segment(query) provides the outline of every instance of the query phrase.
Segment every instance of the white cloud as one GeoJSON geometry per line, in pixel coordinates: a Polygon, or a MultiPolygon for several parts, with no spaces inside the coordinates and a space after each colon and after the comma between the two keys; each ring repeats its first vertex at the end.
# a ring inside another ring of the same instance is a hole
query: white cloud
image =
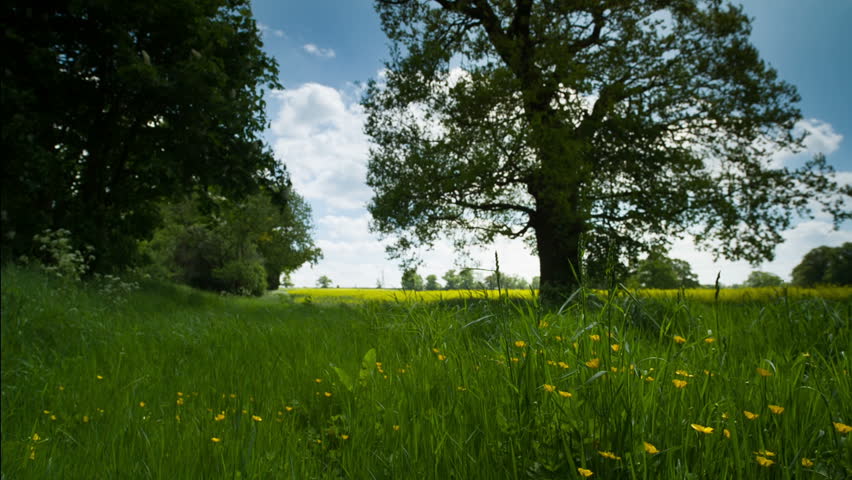
{"type": "Polygon", "coordinates": [[[368,141],[362,131],[365,115],[360,105],[346,101],[344,92],[323,85],[309,83],[292,90],[273,92],[273,98],[280,100],[281,104],[279,111],[274,115],[271,127],[273,150],[288,168],[297,191],[310,201],[319,202],[337,210],[361,212],[372,194],[365,183],[368,141]]]}
{"type": "Polygon", "coordinates": [[[774,260],[753,266],[744,261],[729,261],[725,260],[715,261],[709,253],[700,251],[695,247],[690,238],[675,241],[672,246],[670,256],[684,260],[690,263],[693,272],[697,274],[702,284],[714,284],[717,272],[721,272],[721,283],[726,285],[739,284],[746,280],[751,271],[756,270],[771,272],[789,281],[794,267],[799,264],[806,253],[819,246],[837,246],[843,243],[852,241],[852,230],[834,230],[830,222],[819,220],[810,220],[798,223],[795,227],[783,233],[784,241],[776,247],[774,260]]]}
{"type": "Polygon", "coordinates": [[[314,44],[309,43],[302,46],[303,49],[310,54],[316,56],[323,58],[334,58],[336,55],[335,51],[332,49],[321,48],[314,44]]]}
{"type": "Polygon", "coordinates": [[[777,167],[794,165],[812,158],[816,154],[821,153],[827,156],[839,149],[844,137],[835,131],[832,125],[814,118],[800,120],[794,127],[794,133],[797,135],[805,134],[806,136],[803,142],[804,146],[804,151],[798,152],[792,152],[788,150],[779,151],[772,155],[772,164],[777,167]]]}
{"type": "Polygon", "coordinates": [[[282,38],[286,37],[286,36],[283,30],[273,28],[267,25],[257,21],[257,27],[263,35],[270,33],[277,37],[282,38]]]}

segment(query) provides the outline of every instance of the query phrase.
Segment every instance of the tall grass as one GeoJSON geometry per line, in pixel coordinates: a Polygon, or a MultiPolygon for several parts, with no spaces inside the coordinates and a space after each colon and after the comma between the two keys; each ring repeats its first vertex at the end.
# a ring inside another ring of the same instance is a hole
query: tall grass
{"type": "Polygon", "coordinates": [[[852,384],[849,354],[851,301],[787,296],[744,302],[701,302],[683,296],[672,298],[603,297],[585,291],[559,312],[542,311],[532,300],[463,298],[436,303],[415,300],[299,303],[280,295],[251,300],[224,298],[174,286],[151,284],[120,298],[106,296],[94,286],[69,285],[32,272],[9,268],[2,271],[2,471],[9,478],[578,478],[586,471],[599,478],[843,478],[852,472],[852,450],[846,426],[852,424],[852,384]]]}

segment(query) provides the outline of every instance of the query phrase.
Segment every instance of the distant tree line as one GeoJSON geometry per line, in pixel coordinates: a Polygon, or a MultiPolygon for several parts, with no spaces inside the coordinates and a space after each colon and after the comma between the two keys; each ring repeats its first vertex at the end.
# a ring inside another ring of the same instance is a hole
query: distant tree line
{"type": "MultiPolygon", "coordinates": [[[[697,276],[691,269],[691,265],[683,260],[669,257],[664,248],[653,249],[646,257],[627,266],[616,261],[600,262],[595,259],[587,263],[584,280],[587,287],[605,289],[620,284],[632,288],[672,289],[701,287],[697,276]]],[[[430,274],[424,280],[416,269],[405,269],[401,279],[401,285],[404,290],[454,290],[477,289],[508,289],[539,289],[540,277],[535,277],[529,282],[520,276],[504,274],[491,273],[484,277],[476,275],[473,269],[449,270],[442,276],[443,284],[439,283],[437,275],[430,274]]],[[[819,247],[808,252],[792,272],[792,286],[839,285],[852,285],[852,243],[848,242],[838,247],[819,247]]],[[[743,284],[736,286],[753,287],[777,287],[786,284],[781,277],[770,272],[752,271],[743,284]]]]}

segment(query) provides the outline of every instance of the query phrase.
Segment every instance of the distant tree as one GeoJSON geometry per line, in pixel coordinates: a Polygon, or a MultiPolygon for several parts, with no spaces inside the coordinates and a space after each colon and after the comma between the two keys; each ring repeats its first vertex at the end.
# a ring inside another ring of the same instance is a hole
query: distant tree
{"type": "Polygon", "coordinates": [[[540,277],[535,275],[530,283],[531,288],[535,290],[539,290],[540,288],[540,277]]]}
{"type": "Polygon", "coordinates": [[[468,290],[475,289],[480,287],[479,283],[476,278],[472,269],[462,269],[458,276],[458,282],[457,289],[461,289],[468,290]]]}
{"type": "Polygon", "coordinates": [[[320,277],[319,277],[317,281],[317,286],[321,288],[329,288],[333,282],[332,281],[328,276],[324,275],[320,277]]]}
{"type": "MultiPolygon", "coordinates": [[[[180,198],[192,192],[237,199],[268,186],[286,187],[290,180],[261,138],[267,123],[263,97],[265,88],[280,88],[277,64],[264,50],[249,0],[154,0],[143,2],[116,0],[82,1],[63,0],[34,4],[4,2],[2,48],[4,55],[0,146],[3,156],[0,190],[2,213],[0,245],[5,253],[28,253],[33,235],[45,229],[70,229],[75,246],[92,245],[95,249],[94,270],[110,270],[138,261],[138,240],[149,238],[159,223],[161,201],[180,198]]],[[[286,194],[286,188],[275,188],[277,193],[286,194]]]]}
{"type": "Polygon", "coordinates": [[[852,285],[852,242],[847,242],[837,247],[822,246],[813,249],[806,254],[800,263],[792,270],[792,284],[799,286],[811,286],[823,284],[830,285],[852,285]]]}
{"type": "Polygon", "coordinates": [[[639,262],[631,281],[632,285],[642,288],[672,289],[679,288],[694,288],[700,286],[696,275],[692,272],[689,263],[682,260],[669,258],[663,249],[655,249],[650,252],[647,257],[639,262]]]}
{"type": "Polygon", "coordinates": [[[417,273],[416,269],[406,269],[403,273],[401,280],[401,285],[403,290],[409,290],[418,291],[423,290],[423,280],[421,276],[417,273]]]}
{"type": "Polygon", "coordinates": [[[796,89],[782,80],[751,43],[752,19],[734,2],[719,0],[583,0],[386,0],[375,3],[392,48],[382,79],[370,83],[362,100],[367,117],[365,131],[372,141],[366,179],[374,194],[369,206],[375,231],[399,239],[388,251],[405,259],[419,245],[431,245],[448,233],[458,245],[490,243],[499,236],[530,239],[539,258],[543,297],[558,302],[578,285],[584,237],[644,249],[673,235],[690,233],[713,253],[732,259],[758,260],[771,257],[791,219],[813,201],[824,206],[839,221],[852,216],[836,192],[851,189],[838,187],[832,169],[821,155],[794,171],[765,160],[778,150],[803,146],[793,127],[801,117],[796,89]]]}
{"type": "Polygon", "coordinates": [[[445,290],[452,290],[459,289],[461,281],[459,277],[456,273],[454,269],[450,269],[443,275],[444,285],[445,290]]]}
{"type": "Polygon", "coordinates": [[[426,282],[425,289],[430,291],[439,290],[441,289],[441,285],[437,282],[437,275],[431,274],[426,277],[426,282]]]}
{"type": "Polygon", "coordinates": [[[744,283],[744,286],[749,287],[773,287],[782,286],[784,283],[783,279],[779,276],[770,272],[756,271],[752,271],[744,283]]]}
{"type": "MultiPolygon", "coordinates": [[[[526,289],[530,287],[527,281],[521,277],[515,275],[501,274],[499,280],[499,286],[503,289],[526,289]]],[[[498,288],[498,281],[496,273],[492,273],[484,278],[482,282],[485,288],[493,290],[498,288]]]]}

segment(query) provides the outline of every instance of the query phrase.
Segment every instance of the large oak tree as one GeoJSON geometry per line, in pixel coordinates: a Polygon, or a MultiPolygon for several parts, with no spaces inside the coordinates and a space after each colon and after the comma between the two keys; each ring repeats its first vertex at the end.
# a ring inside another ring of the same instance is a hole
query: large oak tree
{"type": "Polygon", "coordinates": [[[633,255],[674,235],[693,234],[699,243],[718,256],[756,261],[770,257],[794,215],[808,212],[809,201],[817,200],[839,220],[848,216],[824,158],[819,156],[797,171],[777,166],[768,159],[774,151],[802,146],[793,129],[800,115],[795,105],[799,98],[794,87],[778,79],[749,41],[750,20],[741,9],[720,0],[434,0],[379,0],[376,6],[393,49],[383,78],[370,84],[363,100],[368,116],[366,130],[373,142],[367,180],[375,194],[369,206],[375,231],[398,238],[390,253],[399,256],[448,234],[459,245],[491,242],[497,235],[527,238],[539,257],[543,292],[559,293],[576,286],[584,250],[599,258],[633,255]]]}

